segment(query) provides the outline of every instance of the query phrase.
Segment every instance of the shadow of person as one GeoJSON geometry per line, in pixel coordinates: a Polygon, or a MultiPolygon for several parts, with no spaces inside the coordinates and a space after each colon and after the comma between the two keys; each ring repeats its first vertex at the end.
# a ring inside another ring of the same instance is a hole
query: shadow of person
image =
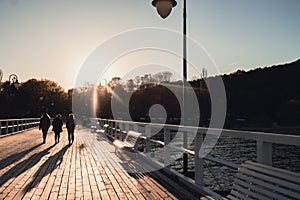
{"type": "Polygon", "coordinates": [[[63,157],[69,147],[69,145],[67,145],[64,147],[59,151],[55,154],[49,157],[46,162],[43,163],[35,173],[32,177],[32,181],[26,185],[23,191],[24,194],[29,191],[37,185],[38,185],[43,178],[44,177],[53,172],[63,161],[63,157]]]}
{"type": "Polygon", "coordinates": [[[19,176],[21,174],[31,168],[39,162],[43,156],[47,155],[49,153],[50,149],[54,147],[54,145],[51,146],[38,153],[36,153],[31,156],[27,159],[19,163],[13,167],[3,174],[0,178],[0,187],[11,178],[19,176]]]}
{"type": "Polygon", "coordinates": [[[8,166],[18,161],[24,157],[24,156],[28,154],[32,151],[40,146],[41,146],[41,144],[37,144],[39,145],[36,145],[32,147],[31,148],[18,153],[16,153],[5,158],[0,161],[0,170],[3,169],[8,166]]]}

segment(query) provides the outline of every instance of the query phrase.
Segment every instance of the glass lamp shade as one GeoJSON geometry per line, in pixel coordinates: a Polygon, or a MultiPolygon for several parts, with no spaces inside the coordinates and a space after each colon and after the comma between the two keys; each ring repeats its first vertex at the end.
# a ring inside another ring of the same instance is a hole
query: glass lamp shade
{"type": "Polygon", "coordinates": [[[164,19],[170,15],[168,14],[170,14],[173,7],[177,5],[177,2],[174,0],[153,0],[152,5],[156,7],[158,14],[164,19]]]}

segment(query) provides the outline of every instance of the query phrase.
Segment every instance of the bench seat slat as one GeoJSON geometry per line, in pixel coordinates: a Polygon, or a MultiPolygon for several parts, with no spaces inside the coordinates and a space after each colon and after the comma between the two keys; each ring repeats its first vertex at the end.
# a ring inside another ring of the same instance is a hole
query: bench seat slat
{"type": "Polygon", "coordinates": [[[127,141],[123,141],[125,147],[126,146],[130,148],[133,148],[134,146],[134,144],[132,143],[128,143],[127,141]]]}
{"type": "Polygon", "coordinates": [[[282,179],[286,179],[286,180],[294,182],[298,184],[300,184],[300,175],[296,173],[292,172],[286,170],[273,167],[260,164],[247,162],[248,163],[243,164],[243,167],[245,167],[252,170],[259,171],[259,172],[282,179]]]}
{"type": "MultiPolygon", "coordinates": [[[[270,170],[276,171],[276,172],[288,174],[293,177],[294,176],[300,178],[300,174],[295,172],[290,171],[283,169],[278,168],[266,165],[260,163],[256,163],[251,161],[246,161],[245,164],[253,165],[256,166],[270,170]]],[[[297,179],[297,183],[299,181],[300,184],[300,180],[298,180],[297,179]]]]}
{"type": "Polygon", "coordinates": [[[129,131],[126,136],[124,140],[125,141],[121,141],[117,139],[116,140],[115,139],[113,143],[117,148],[122,149],[132,150],[135,151],[136,149],[136,145],[137,147],[138,142],[137,142],[139,138],[141,135],[141,133],[132,131],[129,131]]]}
{"type": "Polygon", "coordinates": [[[265,187],[266,189],[275,191],[279,193],[282,193],[283,195],[287,195],[287,196],[295,198],[299,198],[300,197],[300,193],[297,193],[287,189],[280,187],[277,185],[271,184],[264,181],[262,181],[253,177],[249,177],[244,175],[240,173],[239,173],[235,176],[238,178],[242,181],[246,182],[253,183],[256,185],[259,185],[265,187]]]}
{"type": "Polygon", "coordinates": [[[236,198],[239,199],[263,199],[283,199],[287,200],[290,199],[300,199],[300,175],[296,173],[285,170],[261,164],[250,162],[252,161],[246,161],[245,163],[241,164],[235,177],[235,179],[230,195],[227,196],[227,198],[232,199],[236,198]]]}
{"type": "Polygon", "coordinates": [[[247,192],[246,194],[248,194],[253,197],[259,199],[266,199],[266,200],[271,198],[272,199],[284,199],[286,200],[291,199],[286,196],[281,195],[281,194],[276,192],[275,190],[271,190],[264,188],[259,185],[251,184],[253,183],[245,182],[240,180],[236,180],[235,182],[234,189],[238,185],[246,188],[248,188],[242,191],[247,192]]]}
{"type": "Polygon", "coordinates": [[[267,181],[273,183],[277,183],[275,184],[280,185],[284,187],[290,188],[294,190],[299,191],[300,189],[299,185],[283,180],[276,178],[268,176],[264,174],[263,174],[241,167],[239,170],[239,172],[244,174],[248,176],[252,176],[256,178],[263,179],[261,180],[267,181]]]}
{"type": "Polygon", "coordinates": [[[237,198],[237,199],[250,200],[252,200],[240,192],[240,190],[233,190],[232,189],[231,194],[237,198]]]}
{"type": "Polygon", "coordinates": [[[227,196],[228,199],[233,200],[239,200],[239,199],[235,197],[230,194],[227,196]]]}
{"type": "Polygon", "coordinates": [[[243,186],[236,184],[234,184],[233,187],[233,191],[235,191],[236,189],[237,192],[242,193],[245,197],[242,199],[246,198],[247,199],[255,199],[264,200],[268,200],[270,199],[266,197],[262,195],[261,195],[254,191],[249,189],[248,185],[246,184],[241,185],[243,186]]]}

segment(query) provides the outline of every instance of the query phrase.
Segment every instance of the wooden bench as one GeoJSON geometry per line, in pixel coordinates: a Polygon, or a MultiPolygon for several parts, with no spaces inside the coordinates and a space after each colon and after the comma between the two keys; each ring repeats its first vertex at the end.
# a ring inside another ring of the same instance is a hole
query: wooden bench
{"type": "Polygon", "coordinates": [[[300,174],[286,170],[273,167],[257,163],[247,161],[241,165],[238,171],[231,193],[228,197],[229,199],[235,197],[245,199],[280,199],[300,199],[300,174]]]}
{"type": "Polygon", "coordinates": [[[116,150],[118,149],[134,151],[137,151],[139,137],[141,136],[141,133],[133,131],[129,131],[126,136],[124,140],[125,141],[123,141],[116,139],[113,143],[116,148],[116,150]]]}
{"type": "MultiPolygon", "coordinates": [[[[230,193],[226,198],[229,199],[257,199],[261,200],[268,199],[300,199],[300,174],[286,170],[273,167],[262,164],[256,163],[250,161],[246,161],[245,163],[241,164],[236,175],[236,179],[234,180],[233,187],[230,193]]],[[[213,199],[215,198],[209,197],[204,197],[200,199],[213,199]]]]}
{"type": "Polygon", "coordinates": [[[104,124],[103,127],[104,133],[107,134],[108,134],[109,129],[109,125],[108,124],[104,124]]]}

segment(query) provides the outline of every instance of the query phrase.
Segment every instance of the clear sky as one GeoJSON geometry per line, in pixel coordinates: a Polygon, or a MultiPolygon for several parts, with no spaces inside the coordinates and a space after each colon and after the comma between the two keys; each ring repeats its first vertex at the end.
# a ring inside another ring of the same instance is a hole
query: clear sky
{"type": "MultiPolygon", "coordinates": [[[[180,32],[182,31],[182,0],[177,0],[178,4],[167,19],[161,19],[157,14],[150,0],[0,0],[0,67],[4,72],[4,81],[12,73],[17,74],[21,82],[31,78],[47,78],[55,81],[67,89],[73,87],[77,76],[83,64],[90,54],[95,49],[102,43],[113,36],[128,30],[146,27],[156,27],[174,30],[180,32]]],[[[293,61],[300,58],[300,0],[187,0],[188,12],[188,35],[204,47],[218,67],[221,73],[229,73],[239,69],[248,69],[293,61]]],[[[115,61],[123,71],[130,66],[130,56],[124,59],[122,67],[122,60],[115,61]]],[[[110,73],[106,78],[123,74],[116,71],[110,73]]],[[[175,41],[180,49],[182,41],[175,41]]],[[[195,53],[195,49],[189,49],[189,54],[195,53]]],[[[138,35],[139,39],[143,39],[144,35],[138,35]]],[[[143,51],[145,57],[147,57],[147,51],[143,51]]],[[[191,79],[192,74],[188,73],[191,79]]]]}

